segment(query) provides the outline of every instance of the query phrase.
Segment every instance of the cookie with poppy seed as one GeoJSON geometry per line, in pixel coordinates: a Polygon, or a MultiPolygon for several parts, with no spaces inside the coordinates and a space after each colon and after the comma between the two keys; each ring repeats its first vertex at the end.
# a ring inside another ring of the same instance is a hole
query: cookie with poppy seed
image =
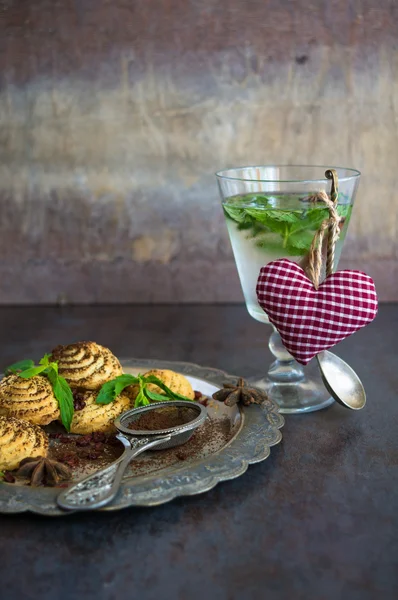
{"type": "Polygon", "coordinates": [[[130,408],[130,398],[124,394],[120,395],[108,404],[97,404],[96,399],[99,392],[87,390],[83,393],[82,398],[85,407],[79,410],[74,413],[70,429],[71,433],[84,435],[99,431],[104,432],[111,432],[115,430],[113,423],[116,418],[123,412],[130,408]]]}
{"type": "Polygon", "coordinates": [[[109,349],[102,346],[94,342],[79,342],[67,345],[60,345],[53,349],[51,356],[51,360],[58,362],[59,374],[65,378],[71,388],[80,388],[88,390],[99,390],[104,383],[122,374],[122,368],[118,360],[109,349]]]}
{"type": "Polygon", "coordinates": [[[23,378],[16,375],[9,375],[0,382],[0,415],[11,416],[25,420],[38,425],[46,425],[58,419],[60,415],[59,406],[50,383],[46,376],[38,375],[28,379],[23,378]]]}
{"type": "Polygon", "coordinates": [[[30,457],[47,456],[49,442],[46,434],[40,427],[31,423],[12,417],[0,416],[0,470],[12,470],[17,469],[22,460],[30,457]]]}

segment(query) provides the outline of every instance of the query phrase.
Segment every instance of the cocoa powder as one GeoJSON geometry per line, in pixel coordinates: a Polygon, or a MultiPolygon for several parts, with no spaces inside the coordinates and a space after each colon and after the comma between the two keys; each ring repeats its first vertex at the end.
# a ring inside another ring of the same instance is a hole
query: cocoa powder
{"type": "Polygon", "coordinates": [[[147,431],[166,430],[175,427],[181,426],[188,423],[196,418],[198,414],[196,410],[185,407],[157,407],[156,410],[149,410],[139,415],[136,419],[131,421],[128,425],[129,429],[139,431],[145,430],[147,431]]]}
{"type": "Polygon", "coordinates": [[[96,432],[92,434],[83,436],[76,436],[65,434],[50,434],[51,442],[49,452],[49,457],[68,465],[72,470],[81,472],[94,467],[99,469],[111,463],[119,457],[122,453],[124,448],[114,435],[107,435],[101,432],[96,432]]]}
{"type": "Polygon", "coordinates": [[[232,426],[231,421],[228,417],[224,417],[215,419],[208,417],[204,423],[194,431],[193,436],[184,444],[171,449],[149,451],[141,455],[129,465],[129,474],[139,476],[143,476],[184,463],[195,462],[195,461],[219,451],[222,448],[232,439],[235,433],[235,428],[232,426]]]}

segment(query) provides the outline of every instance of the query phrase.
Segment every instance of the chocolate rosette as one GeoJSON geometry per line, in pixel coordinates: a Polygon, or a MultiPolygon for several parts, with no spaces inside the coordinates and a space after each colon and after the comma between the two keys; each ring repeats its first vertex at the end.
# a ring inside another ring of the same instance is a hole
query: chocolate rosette
{"type": "Polygon", "coordinates": [[[17,468],[22,460],[31,457],[46,456],[48,449],[48,438],[44,431],[38,426],[22,420],[12,417],[0,416],[0,470],[13,470],[17,468]]]}
{"type": "Polygon", "coordinates": [[[69,345],[57,346],[52,352],[51,360],[58,362],[59,374],[64,377],[72,388],[80,388],[90,390],[99,390],[104,383],[122,374],[122,368],[118,359],[114,356],[110,350],[94,342],[80,342],[69,345]]]}
{"type": "Polygon", "coordinates": [[[113,422],[120,414],[130,408],[130,398],[125,395],[120,395],[108,404],[97,404],[96,399],[99,392],[91,391],[87,391],[79,396],[79,401],[83,408],[75,411],[71,425],[71,433],[84,435],[99,431],[104,432],[113,432],[115,429],[113,422]]]}
{"type": "Polygon", "coordinates": [[[46,377],[40,375],[27,379],[15,375],[11,375],[4,378],[0,383],[0,415],[11,416],[25,420],[38,425],[46,425],[59,418],[60,415],[58,402],[55,397],[50,383],[46,377]]]}

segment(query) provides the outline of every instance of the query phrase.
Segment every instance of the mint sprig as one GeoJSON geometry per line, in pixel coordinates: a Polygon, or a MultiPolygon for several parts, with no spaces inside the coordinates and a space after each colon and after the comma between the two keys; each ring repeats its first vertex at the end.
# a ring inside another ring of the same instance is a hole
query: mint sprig
{"type": "Polygon", "coordinates": [[[152,401],[157,401],[178,400],[191,401],[191,399],[184,396],[173,391],[167,386],[157,377],[153,375],[145,376],[141,375],[135,376],[127,374],[119,376],[103,385],[96,399],[96,403],[101,404],[107,404],[111,402],[127,387],[131,385],[139,385],[139,390],[135,400],[135,408],[149,404],[152,401]],[[148,384],[154,384],[161,388],[165,393],[165,395],[154,392],[148,389],[148,384]]]}
{"type": "Polygon", "coordinates": [[[15,374],[22,378],[27,379],[34,377],[41,374],[48,378],[52,387],[54,395],[57,400],[59,407],[62,424],[69,433],[74,411],[74,406],[72,390],[66,380],[58,374],[58,363],[54,361],[50,361],[51,355],[45,354],[39,362],[37,366],[32,359],[17,362],[5,369],[5,374],[15,374]]]}
{"type": "MultiPolygon", "coordinates": [[[[270,197],[260,196],[249,195],[240,197],[238,202],[236,198],[230,205],[227,201],[223,206],[224,211],[227,218],[235,221],[239,230],[246,230],[248,235],[253,241],[257,247],[274,252],[279,251],[281,255],[296,256],[304,255],[309,251],[314,235],[323,221],[329,217],[328,208],[314,207],[286,210],[275,207],[276,198],[270,197]]],[[[352,207],[348,204],[338,204],[336,209],[340,217],[344,217],[348,221],[351,215],[352,207]]]]}

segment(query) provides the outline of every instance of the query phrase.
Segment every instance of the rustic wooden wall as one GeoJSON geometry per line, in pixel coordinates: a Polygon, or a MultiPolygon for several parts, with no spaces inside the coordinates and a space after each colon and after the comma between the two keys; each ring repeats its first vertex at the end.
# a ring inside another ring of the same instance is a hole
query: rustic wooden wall
{"type": "Polygon", "coordinates": [[[213,172],[227,166],[264,162],[338,164],[360,168],[363,176],[342,266],[364,269],[375,278],[382,300],[398,300],[398,203],[396,191],[398,164],[398,2],[392,0],[173,0],[0,0],[0,303],[84,302],[239,301],[242,297],[221,212],[213,172]]]}

